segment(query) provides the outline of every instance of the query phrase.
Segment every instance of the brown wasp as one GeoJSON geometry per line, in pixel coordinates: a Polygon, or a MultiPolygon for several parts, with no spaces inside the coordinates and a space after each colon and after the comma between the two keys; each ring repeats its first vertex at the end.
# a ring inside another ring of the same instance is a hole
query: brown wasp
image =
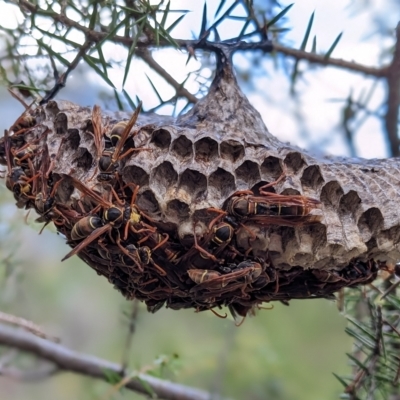
{"type": "Polygon", "coordinates": [[[11,149],[11,152],[13,156],[13,159],[16,165],[21,166],[27,166],[27,161],[28,157],[30,160],[34,156],[36,151],[39,147],[40,146],[30,143],[26,143],[25,145],[21,147],[17,150],[11,149]]]}
{"type": "Polygon", "coordinates": [[[286,174],[284,171],[281,176],[275,181],[267,184],[259,188],[259,195],[257,196],[250,190],[236,192],[228,201],[225,208],[229,214],[239,219],[244,219],[256,222],[260,224],[272,224],[292,226],[315,223],[321,221],[321,216],[317,215],[310,215],[311,211],[320,207],[320,202],[315,199],[299,195],[283,195],[270,192],[266,190],[275,185],[285,178],[286,174]]]}
{"type": "Polygon", "coordinates": [[[24,201],[27,202],[31,199],[34,200],[34,197],[32,195],[32,185],[34,186],[36,184],[36,180],[39,174],[35,174],[34,166],[33,166],[32,162],[28,157],[28,164],[31,176],[32,177],[27,177],[25,170],[20,166],[14,166],[13,161],[11,157],[12,156],[11,141],[7,129],[4,134],[4,141],[5,155],[7,166],[8,171],[6,177],[6,187],[13,192],[17,199],[21,196],[25,197],[24,201]]]}
{"type": "Polygon", "coordinates": [[[365,262],[358,260],[353,260],[343,271],[344,276],[350,284],[350,287],[360,283],[366,283],[370,282],[376,278],[378,271],[380,267],[379,263],[372,259],[365,262]]]}
{"type": "Polygon", "coordinates": [[[142,104],[142,102],[140,102],[128,122],[120,121],[122,122],[117,123],[111,131],[110,137],[112,144],[116,147],[104,148],[104,135],[100,111],[100,107],[96,106],[93,108],[92,119],[94,134],[94,138],[95,146],[97,150],[98,166],[100,173],[98,176],[98,180],[103,181],[110,181],[118,167],[118,161],[135,151],[147,150],[149,149],[137,148],[132,148],[121,154],[132,128],[136,122],[140,112],[142,104]]]}
{"type": "MultiPolygon", "coordinates": [[[[91,189],[87,188],[82,182],[72,177],[68,177],[76,188],[96,203],[96,207],[92,211],[93,214],[97,208],[103,208],[102,218],[96,216],[92,216],[81,218],[74,226],[81,230],[81,225],[84,233],[88,233],[84,240],[63,258],[63,261],[80,251],[89,244],[106,232],[110,232],[113,228],[118,229],[125,223],[126,237],[129,227],[136,233],[152,231],[154,230],[146,224],[140,222],[141,218],[140,212],[134,204],[137,193],[134,192],[130,206],[126,206],[124,201],[120,200],[115,190],[111,187],[111,194],[115,197],[117,205],[106,199],[91,189]],[[139,226],[139,229],[134,228],[139,226]]],[[[135,255],[133,255],[121,245],[121,241],[118,230],[117,235],[116,243],[123,253],[132,258],[136,263],[135,255]]]]}
{"type": "MultiPolygon", "coordinates": [[[[13,131],[15,135],[18,135],[23,133],[33,126],[34,126],[36,122],[36,118],[30,114],[30,109],[34,106],[35,102],[34,100],[30,105],[25,104],[25,102],[23,102],[24,107],[25,105],[25,110],[12,126],[9,131],[13,131]]],[[[19,102],[21,99],[17,98],[19,102]]]]}
{"type": "Polygon", "coordinates": [[[119,254],[119,260],[124,266],[131,267],[135,264],[138,268],[140,273],[144,272],[143,266],[152,265],[159,271],[161,275],[166,275],[166,272],[153,261],[151,255],[152,255],[152,251],[149,247],[145,246],[137,247],[133,244],[129,244],[124,247],[120,246],[119,247],[123,254],[119,254]]]}
{"type": "Polygon", "coordinates": [[[230,304],[229,304],[228,308],[235,322],[235,325],[238,327],[242,325],[248,315],[252,316],[256,316],[256,311],[262,309],[267,310],[271,310],[275,307],[272,304],[271,307],[263,307],[258,304],[246,305],[244,305],[238,302],[234,302],[230,304]],[[240,317],[242,318],[240,322],[238,322],[239,318],[240,317]]]}
{"type": "Polygon", "coordinates": [[[263,269],[261,264],[256,262],[246,260],[238,264],[234,271],[226,274],[222,274],[216,271],[211,270],[193,269],[188,270],[187,272],[191,280],[198,284],[192,288],[191,291],[198,291],[203,289],[205,290],[212,291],[226,288],[228,285],[238,287],[249,284],[257,279],[261,274],[263,269]],[[239,282],[241,278],[243,282],[239,282]],[[237,283],[239,285],[233,285],[237,283]]]}
{"type": "Polygon", "coordinates": [[[49,154],[47,145],[46,143],[42,152],[42,156],[40,162],[40,170],[39,172],[40,176],[41,188],[36,195],[35,200],[35,207],[37,212],[43,216],[48,213],[54,206],[55,201],[55,197],[58,187],[63,180],[63,178],[59,179],[56,183],[53,182],[53,178],[49,176],[53,165],[50,161],[49,154]]]}
{"type": "Polygon", "coordinates": [[[180,251],[175,251],[171,249],[171,245],[168,241],[169,239],[169,235],[165,233],[164,235],[159,233],[156,231],[150,233],[136,242],[139,244],[144,243],[148,243],[150,247],[152,252],[156,251],[158,249],[164,253],[166,261],[173,263],[176,263],[179,259],[180,251]]]}
{"type": "Polygon", "coordinates": [[[196,231],[196,224],[195,224],[193,236],[194,243],[190,250],[180,259],[180,265],[187,262],[195,269],[201,269],[209,267],[216,263],[221,263],[224,261],[217,258],[217,257],[230,243],[234,235],[234,229],[228,222],[221,222],[217,223],[217,221],[227,214],[221,210],[210,209],[210,211],[218,211],[219,215],[210,222],[208,228],[208,232],[204,237],[204,241],[200,244],[198,243],[196,231]]]}
{"type": "Polygon", "coordinates": [[[262,224],[275,224],[280,225],[293,226],[318,222],[322,219],[319,215],[309,215],[312,210],[320,207],[320,201],[303,196],[293,196],[276,194],[267,192],[260,196],[256,196],[249,194],[239,192],[231,198],[227,204],[226,209],[228,213],[238,218],[253,221],[262,224]]]}
{"type": "Polygon", "coordinates": [[[95,215],[83,217],[76,222],[71,232],[71,239],[76,240],[85,239],[80,243],[61,260],[63,261],[77,253],[103,234],[109,231],[114,227],[118,227],[123,223],[125,209],[123,207],[124,203],[116,196],[119,205],[115,207],[115,205],[84,185],[82,182],[72,177],[67,177],[72,180],[73,185],[84,194],[97,203],[97,208],[103,207],[103,219],[95,215]]]}

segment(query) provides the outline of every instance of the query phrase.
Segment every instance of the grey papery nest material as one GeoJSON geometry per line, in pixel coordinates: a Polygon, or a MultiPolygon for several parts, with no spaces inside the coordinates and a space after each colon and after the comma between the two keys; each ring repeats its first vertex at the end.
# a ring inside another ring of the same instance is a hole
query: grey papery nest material
{"type": "Polygon", "coordinates": [[[23,114],[1,141],[0,153],[9,168],[6,180],[7,187],[13,191],[19,207],[35,208],[44,223],[53,222],[74,249],[68,255],[76,254],[100,274],[104,275],[128,299],[137,298],[146,302],[149,311],[155,312],[163,305],[175,309],[192,307],[200,311],[228,305],[233,313],[244,316],[264,301],[329,297],[340,288],[370,282],[376,277],[378,270],[399,259],[399,186],[398,159],[376,160],[316,158],[292,145],[281,143],[269,133],[259,114],[251,105],[238,86],[229,63],[220,67],[208,94],[185,115],[175,118],[137,112],[133,115],[121,112],[112,113],[63,101],[51,101],[46,105],[31,108],[23,114]]]}

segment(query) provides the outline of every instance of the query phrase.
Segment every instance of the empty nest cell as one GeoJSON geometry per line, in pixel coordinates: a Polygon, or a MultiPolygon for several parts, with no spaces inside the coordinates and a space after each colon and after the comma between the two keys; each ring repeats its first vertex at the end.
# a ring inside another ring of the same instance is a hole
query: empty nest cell
{"type": "Polygon", "coordinates": [[[182,221],[188,218],[189,216],[190,208],[189,210],[189,205],[177,199],[175,199],[168,202],[167,207],[167,212],[169,219],[173,219],[177,221],[182,221]]]}
{"type": "Polygon", "coordinates": [[[324,185],[322,189],[320,197],[321,202],[325,204],[326,205],[330,205],[336,208],[339,204],[340,200],[343,195],[343,190],[337,181],[331,181],[324,185]]]}
{"type": "Polygon", "coordinates": [[[248,188],[251,186],[260,181],[261,178],[258,164],[254,162],[247,160],[237,168],[235,172],[238,186],[242,181],[248,188]]]}
{"type": "Polygon", "coordinates": [[[133,183],[140,186],[140,187],[149,185],[149,176],[146,171],[139,167],[134,165],[130,165],[132,166],[126,166],[123,171],[123,178],[126,183],[133,183]]]}
{"type": "Polygon", "coordinates": [[[162,196],[173,186],[175,186],[178,179],[178,175],[172,165],[169,161],[165,161],[154,169],[152,175],[151,180],[151,184],[154,188],[158,195],[162,196]]]}
{"type": "Polygon", "coordinates": [[[281,166],[281,160],[278,158],[273,156],[269,156],[264,159],[264,160],[260,167],[262,176],[263,179],[271,181],[276,179],[282,174],[283,170],[281,166]]]}
{"type": "Polygon", "coordinates": [[[306,164],[301,154],[297,152],[292,152],[287,154],[284,160],[286,167],[296,173],[298,171],[306,164]]]}
{"type": "Polygon", "coordinates": [[[78,168],[81,168],[87,171],[88,170],[90,169],[93,163],[93,157],[90,153],[86,148],[79,148],[77,154],[78,152],[76,159],[75,157],[74,162],[78,168]]]}
{"type": "Polygon", "coordinates": [[[157,147],[161,149],[168,149],[171,143],[171,135],[169,131],[165,129],[161,128],[161,129],[154,130],[152,135],[151,142],[152,143],[157,147]]]}
{"type": "Polygon", "coordinates": [[[244,147],[243,145],[236,141],[231,140],[229,141],[225,141],[220,144],[220,154],[221,158],[230,161],[231,163],[235,163],[237,161],[243,158],[245,153],[244,147]]]}
{"type": "Polygon", "coordinates": [[[136,203],[140,209],[152,215],[159,214],[160,210],[159,204],[154,194],[151,190],[145,190],[143,193],[139,193],[137,199],[136,203]]]}
{"type": "Polygon", "coordinates": [[[208,185],[209,196],[216,199],[220,200],[224,200],[232,194],[236,189],[235,180],[233,175],[227,171],[221,168],[219,168],[209,176],[208,185]]]}
{"type": "Polygon", "coordinates": [[[315,190],[317,189],[323,184],[324,180],[321,173],[320,167],[317,165],[312,165],[304,169],[301,179],[302,186],[309,187],[315,190]]]}
{"type": "Polygon", "coordinates": [[[205,176],[196,170],[186,169],[181,176],[179,182],[178,188],[184,190],[190,194],[193,200],[195,200],[201,197],[206,193],[207,187],[207,180],[205,176]]]}
{"type": "Polygon", "coordinates": [[[193,144],[186,136],[182,135],[175,139],[172,143],[172,145],[171,152],[175,154],[178,158],[183,159],[188,159],[192,157],[193,153],[193,144]]]}
{"type": "Polygon", "coordinates": [[[67,135],[66,138],[66,142],[70,147],[72,150],[76,150],[80,146],[80,142],[81,140],[80,135],[78,129],[68,129],[67,135]]]}
{"type": "Polygon", "coordinates": [[[56,133],[61,135],[67,133],[68,127],[68,119],[66,114],[64,113],[58,113],[54,121],[54,129],[56,133]]]}
{"type": "Polygon", "coordinates": [[[360,205],[361,201],[360,197],[358,195],[355,191],[352,190],[347,193],[343,195],[340,201],[340,208],[339,208],[342,213],[347,213],[349,212],[354,215],[356,214],[356,211],[360,205]]]}
{"type": "Polygon", "coordinates": [[[381,230],[383,225],[383,216],[380,210],[376,207],[372,207],[364,212],[361,216],[358,222],[358,227],[361,232],[367,228],[370,233],[375,234],[381,230]]]}
{"type": "Polygon", "coordinates": [[[195,143],[195,157],[196,161],[209,162],[216,160],[218,157],[218,145],[216,141],[210,138],[206,137],[206,138],[201,139],[195,143]]]}

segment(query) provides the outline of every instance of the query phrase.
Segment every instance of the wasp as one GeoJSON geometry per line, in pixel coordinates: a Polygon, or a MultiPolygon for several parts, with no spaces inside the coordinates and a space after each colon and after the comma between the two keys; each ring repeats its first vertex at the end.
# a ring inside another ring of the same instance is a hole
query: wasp
{"type": "Polygon", "coordinates": [[[130,244],[126,246],[126,248],[127,249],[130,255],[134,255],[134,260],[138,260],[139,262],[140,271],[143,272],[142,264],[143,265],[150,265],[154,266],[161,276],[166,276],[167,274],[164,269],[154,262],[152,255],[153,250],[151,249],[147,246],[142,246],[138,248],[132,244],[130,244]]]}
{"type": "Polygon", "coordinates": [[[139,240],[138,239],[138,244],[144,243],[148,243],[150,247],[152,252],[154,252],[158,249],[164,253],[166,261],[173,263],[178,262],[180,255],[180,250],[172,250],[171,245],[168,241],[169,239],[169,235],[165,233],[166,234],[161,234],[156,231],[155,232],[151,232],[147,235],[139,240]]]}
{"type": "Polygon", "coordinates": [[[271,224],[293,226],[315,223],[321,221],[321,216],[317,215],[309,215],[312,210],[320,207],[320,201],[303,196],[289,196],[266,192],[263,196],[245,195],[234,195],[228,202],[226,206],[227,212],[239,219],[244,219],[256,222],[260,224],[271,224]]]}
{"type": "Polygon", "coordinates": [[[105,224],[101,218],[96,216],[86,216],[78,220],[74,225],[71,232],[71,239],[75,241],[83,239],[80,243],[69,252],[61,261],[63,261],[69,258],[82,250],[96,239],[111,229],[111,225],[105,224]]]}
{"type": "Polygon", "coordinates": [[[16,135],[20,134],[24,132],[35,125],[36,123],[36,118],[33,116],[29,114],[30,108],[34,105],[34,101],[23,113],[17,120],[10,129],[11,131],[15,132],[16,135]]]}
{"type": "Polygon", "coordinates": [[[210,236],[205,240],[209,241],[211,248],[217,248],[216,254],[223,250],[231,241],[234,235],[234,228],[229,224],[225,222],[221,222],[212,227],[210,234],[210,236]]]}
{"type": "Polygon", "coordinates": [[[234,235],[234,229],[230,224],[223,222],[215,223],[226,213],[222,212],[218,217],[213,219],[208,226],[208,233],[204,236],[204,240],[199,245],[196,232],[196,224],[195,224],[193,236],[194,243],[190,250],[180,259],[181,265],[187,262],[195,269],[211,268],[212,264],[222,263],[224,261],[217,258],[217,257],[226,247],[231,241],[234,235]]]}
{"type": "Polygon", "coordinates": [[[311,211],[321,207],[321,203],[317,200],[309,197],[298,195],[283,195],[270,192],[266,190],[286,177],[286,172],[283,172],[281,176],[275,181],[267,184],[258,189],[260,195],[255,196],[253,191],[248,190],[236,192],[228,201],[225,206],[226,212],[240,220],[243,219],[254,221],[260,224],[271,224],[291,226],[295,226],[319,222],[321,219],[321,215],[310,215],[311,211]]]}
{"type": "Polygon", "coordinates": [[[97,207],[103,208],[103,218],[105,223],[109,224],[114,227],[120,227],[123,223],[126,217],[127,213],[125,206],[125,202],[120,199],[114,189],[111,187],[111,192],[114,196],[116,200],[117,205],[105,199],[100,195],[91,189],[87,187],[80,181],[74,177],[68,176],[68,179],[72,180],[73,187],[75,187],[85,195],[87,196],[97,204],[97,207]]]}
{"type": "Polygon", "coordinates": [[[147,307],[147,311],[153,313],[154,313],[161,309],[165,303],[166,299],[160,300],[149,299],[145,301],[145,303],[147,307]]]}
{"type": "Polygon", "coordinates": [[[101,181],[107,181],[111,180],[115,171],[118,167],[118,161],[135,151],[148,150],[148,149],[139,148],[141,149],[132,148],[121,154],[121,152],[128,138],[132,128],[136,122],[141,110],[142,102],[140,102],[128,122],[120,122],[114,126],[111,132],[111,141],[114,147],[106,149],[104,147],[103,129],[101,121],[100,108],[97,106],[94,107],[92,115],[92,120],[94,132],[94,140],[97,151],[98,165],[100,172],[97,178],[101,181]]]}
{"type": "MultiPolygon", "coordinates": [[[[81,224],[89,223],[88,231],[89,235],[77,246],[64,257],[63,261],[80,251],[103,234],[112,230],[110,229],[118,229],[125,223],[125,232],[130,227],[136,233],[155,231],[150,227],[143,228],[140,222],[141,218],[140,212],[133,203],[136,198],[135,192],[132,197],[132,201],[130,206],[126,206],[124,201],[120,200],[117,194],[111,186],[111,192],[116,199],[117,205],[105,199],[94,191],[88,188],[81,182],[75,178],[69,177],[72,181],[73,185],[97,204],[96,208],[103,208],[102,218],[98,217],[84,217],[87,218],[96,218],[96,220],[90,220],[86,219],[81,224]],[[139,225],[140,229],[135,229],[139,225]],[[92,223],[94,221],[96,221],[96,224],[92,223]],[[99,221],[101,221],[101,226],[99,221]]],[[[119,231],[117,231],[116,243],[122,252],[129,257],[142,269],[134,254],[130,254],[129,250],[125,249],[121,244],[121,240],[119,236],[119,231]]],[[[80,226],[78,221],[76,225],[80,226]]]]}
{"type": "Polygon", "coordinates": [[[50,212],[50,210],[54,207],[55,201],[55,197],[58,187],[63,180],[63,178],[59,179],[55,184],[51,176],[50,178],[50,173],[53,165],[50,161],[49,157],[48,148],[46,144],[43,149],[42,156],[40,162],[41,189],[36,195],[35,200],[35,207],[37,212],[43,216],[44,215],[50,212]]]}
{"type": "Polygon", "coordinates": [[[103,220],[96,216],[88,216],[80,219],[73,227],[71,233],[71,240],[77,241],[86,238],[92,234],[96,230],[104,226],[103,220]]]}
{"type": "MultiPolygon", "coordinates": [[[[156,232],[156,228],[149,225],[143,221],[143,217],[150,222],[154,222],[152,218],[146,214],[135,205],[140,186],[136,185],[132,193],[130,204],[125,210],[124,218],[125,224],[124,235],[123,239],[127,240],[130,231],[136,235],[140,235],[144,233],[152,233],[156,232]]],[[[131,184],[128,184],[129,187],[131,184]]]]}
{"type": "Polygon", "coordinates": [[[117,228],[121,226],[124,220],[125,209],[123,207],[124,203],[120,200],[112,188],[112,191],[116,197],[118,202],[117,206],[108,201],[92,190],[88,188],[81,182],[75,178],[69,177],[75,187],[90,198],[97,203],[97,207],[103,207],[103,218],[96,216],[89,216],[81,218],[74,226],[71,233],[72,240],[85,239],[65,256],[62,261],[63,261],[80,251],[101,235],[109,231],[113,228],[117,228]]]}
{"type": "Polygon", "coordinates": [[[27,161],[28,157],[29,159],[33,157],[36,151],[39,147],[40,146],[30,143],[28,143],[16,150],[11,149],[11,154],[12,152],[14,162],[19,166],[25,166],[27,165],[27,161]]]}
{"type": "Polygon", "coordinates": [[[262,265],[259,263],[251,261],[243,261],[242,263],[238,264],[236,269],[232,272],[226,274],[222,274],[216,271],[212,270],[192,269],[187,271],[190,279],[197,284],[191,291],[198,291],[202,289],[212,291],[216,289],[223,289],[232,283],[234,284],[239,283],[238,287],[249,284],[257,279],[263,271],[262,265]],[[242,278],[243,282],[238,281],[242,278]]]}
{"type": "Polygon", "coordinates": [[[129,244],[124,247],[123,254],[120,254],[120,260],[123,264],[127,266],[132,266],[135,262],[140,268],[142,272],[144,268],[141,268],[141,265],[148,265],[151,260],[151,250],[147,246],[143,246],[138,248],[133,244],[129,244]]]}
{"type": "Polygon", "coordinates": [[[229,304],[228,308],[235,322],[235,325],[238,327],[242,325],[248,315],[253,316],[255,316],[257,310],[265,309],[266,310],[271,310],[274,308],[272,304],[271,307],[263,307],[258,304],[246,305],[236,302],[232,302],[234,303],[229,304]],[[240,317],[242,318],[240,322],[238,322],[239,318],[240,317]]]}
{"type": "Polygon", "coordinates": [[[13,161],[11,157],[12,153],[11,145],[11,141],[7,129],[4,134],[4,141],[5,155],[7,166],[8,171],[6,177],[6,186],[9,190],[13,192],[17,200],[21,200],[21,196],[24,197],[24,202],[27,203],[30,199],[34,200],[34,197],[32,195],[32,191],[35,191],[31,188],[36,184],[36,180],[39,174],[34,174],[35,170],[31,160],[28,157],[28,164],[30,172],[32,176],[30,177],[27,176],[25,170],[20,166],[14,166],[13,161]]]}
{"type": "Polygon", "coordinates": [[[376,278],[379,267],[377,262],[373,260],[369,260],[365,262],[359,260],[355,260],[350,263],[343,271],[344,276],[350,284],[350,287],[360,283],[368,283],[376,278]]]}
{"type": "Polygon", "coordinates": [[[347,278],[346,280],[342,275],[341,277],[340,271],[332,270],[325,270],[313,269],[311,272],[318,280],[327,283],[333,283],[341,281],[343,282],[347,282],[347,278]]]}

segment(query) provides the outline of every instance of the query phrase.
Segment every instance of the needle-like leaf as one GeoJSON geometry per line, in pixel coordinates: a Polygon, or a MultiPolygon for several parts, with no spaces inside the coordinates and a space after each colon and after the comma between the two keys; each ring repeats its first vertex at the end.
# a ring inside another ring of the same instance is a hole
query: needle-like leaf
{"type": "Polygon", "coordinates": [[[149,78],[147,74],[145,74],[149,82],[157,96],[160,102],[160,103],[164,103],[164,102],[156,87],[153,83],[151,79],[149,78]]]}
{"type": "Polygon", "coordinates": [[[142,33],[146,20],[144,19],[140,24],[131,46],[128,53],[127,58],[122,85],[124,88],[130,67],[133,56],[136,49],[136,46],[140,36],[142,33]]]}
{"type": "Polygon", "coordinates": [[[313,12],[309,20],[306,30],[300,49],[304,51],[306,48],[306,47],[309,37],[312,28],[315,12],[313,12]]]}
{"type": "Polygon", "coordinates": [[[115,88],[115,86],[109,78],[108,79],[107,73],[103,72],[96,64],[93,59],[93,57],[86,55],[83,56],[83,57],[86,62],[107,84],[114,88],[115,88]]]}
{"type": "Polygon", "coordinates": [[[216,18],[219,13],[226,3],[226,0],[221,0],[217,9],[214,15],[214,18],[216,18]]]}
{"type": "Polygon", "coordinates": [[[278,22],[292,7],[295,4],[293,3],[292,3],[286,7],[274,17],[266,24],[268,28],[272,26],[278,22]]]}
{"type": "Polygon", "coordinates": [[[123,104],[118,93],[116,89],[114,89],[114,94],[117,104],[118,108],[120,111],[124,110],[123,104]]]}
{"type": "Polygon", "coordinates": [[[199,37],[201,40],[204,36],[206,32],[207,20],[207,2],[205,1],[204,3],[203,10],[201,26],[200,31],[199,37]]]}
{"type": "Polygon", "coordinates": [[[325,59],[329,59],[332,53],[340,40],[342,36],[343,32],[341,32],[336,38],[335,40],[327,52],[324,56],[325,59]]]}

